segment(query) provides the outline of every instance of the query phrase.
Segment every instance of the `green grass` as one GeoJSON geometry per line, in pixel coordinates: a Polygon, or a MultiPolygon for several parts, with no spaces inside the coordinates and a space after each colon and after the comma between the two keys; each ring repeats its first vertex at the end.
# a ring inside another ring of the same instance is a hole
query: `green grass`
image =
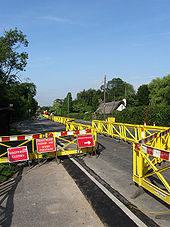
{"type": "Polygon", "coordinates": [[[0,183],[5,181],[6,180],[7,180],[13,176],[16,170],[16,165],[14,164],[11,165],[9,169],[9,165],[7,164],[1,164],[0,167],[0,183]]]}
{"type": "MultiPolygon", "coordinates": [[[[13,176],[17,169],[17,165],[15,164],[11,164],[9,169],[9,164],[0,164],[0,183],[5,181],[9,179],[13,176]]],[[[21,132],[20,132],[14,128],[11,128],[10,131],[10,135],[21,135],[21,132]]],[[[2,146],[0,147],[1,149],[0,154],[5,152],[6,150],[6,148],[2,146]]],[[[15,142],[10,142],[11,147],[13,145],[11,144],[15,142]]],[[[16,146],[15,144],[14,146],[16,146]]]]}

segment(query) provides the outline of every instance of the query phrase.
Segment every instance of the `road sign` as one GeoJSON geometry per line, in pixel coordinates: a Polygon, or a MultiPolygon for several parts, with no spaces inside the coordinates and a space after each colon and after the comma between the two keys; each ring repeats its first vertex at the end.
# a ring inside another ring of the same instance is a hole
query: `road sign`
{"type": "Polygon", "coordinates": [[[9,163],[14,162],[25,161],[29,160],[28,152],[27,147],[28,146],[22,146],[20,147],[15,147],[9,148],[7,149],[8,153],[8,157],[9,163]]]}
{"type": "Polygon", "coordinates": [[[36,139],[37,148],[37,152],[39,153],[43,153],[56,151],[55,141],[54,138],[44,138],[42,139],[36,139]]]}
{"type": "Polygon", "coordinates": [[[85,135],[77,135],[77,139],[78,145],[79,148],[92,147],[96,146],[94,145],[94,141],[93,136],[92,134],[87,134],[85,135]]]}

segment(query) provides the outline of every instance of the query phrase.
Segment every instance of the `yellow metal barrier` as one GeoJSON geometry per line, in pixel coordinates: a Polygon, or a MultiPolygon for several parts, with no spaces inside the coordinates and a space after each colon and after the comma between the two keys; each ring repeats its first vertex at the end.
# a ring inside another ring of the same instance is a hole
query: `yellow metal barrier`
{"type": "MultiPolygon", "coordinates": [[[[27,145],[28,146],[29,156],[30,159],[37,159],[37,154],[35,148],[35,139],[42,138],[42,134],[31,134],[27,135],[20,135],[8,136],[4,136],[0,137],[0,156],[0,163],[8,163],[7,150],[7,148],[18,147],[25,145],[27,145]]],[[[42,156],[43,155],[40,155],[40,159],[42,156]]]]}
{"type": "Polygon", "coordinates": [[[84,130],[69,131],[61,132],[54,132],[42,134],[34,134],[14,136],[8,136],[0,137],[0,163],[8,163],[7,150],[7,148],[18,147],[27,145],[29,157],[30,160],[34,159],[43,158],[43,154],[40,153],[38,158],[37,153],[35,140],[38,139],[44,138],[53,137],[58,141],[60,142],[60,145],[57,145],[57,149],[56,152],[50,152],[46,153],[47,158],[48,157],[52,157],[66,155],[81,153],[88,152],[96,152],[97,144],[97,133],[94,131],[88,129],[84,130]],[[77,140],[76,136],[79,135],[90,135],[88,134],[92,134],[94,141],[94,147],[92,147],[78,148],[77,140]],[[70,138],[68,139],[64,138],[66,137],[70,138]]]}
{"type": "Polygon", "coordinates": [[[88,129],[98,133],[104,134],[124,140],[124,141],[128,141],[133,143],[133,181],[147,190],[170,205],[170,187],[168,183],[163,175],[164,172],[166,176],[167,171],[170,167],[169,163],[170,161],[170,130],[168,127],[150,126],[142,125],[138,125],[119,123],[115,123],[113,119],[108,119],[108,121],[104,121],[92,120],[92,126],[78,123],[75,123],[72,119],[68,121],[65,120],[66,130],[77,130],[88,129]],[[156,181],[158,183],[152,183],[156,181]]]}
{"type": "Polygon", "coordinates": [[[108,117],[108,122],[115,122],[115,118],[113,117],[108,117]]]}
{"type": "Polygon", "coordinates": [[[87,129],[92,129],[90,130],[95,131],[97,130],[93,129],[91,125],[87,125],[79,123],[75,123],[74,121],[70,121],[72,122],[67,122],[66,125],[66,131],[80,130],[87,129]]]}
{"type": "MultiPolygon", "coordinates": [[[[97,133],[91,130],[87,129],[85,130],[68,131],[64,132],[49,132],[45,134],[46,139],[47,138],[50,137],[54,137],[59,145],[57,145],[57,156],[69,155],[83,153],[92,152],[96,153],[97,145],[97,133]],[[74,138],[78,135],[88,135],[91,134],[93,135],[94,145],[95,145],[94,147],[90,147],[78,148],[77,138],[74,138]],[[69,139],[65,138],[68,137],[69,139]]],[[[49,155],[51,156],[50,152],[49,155]]]]}
{"type": "Polygon", "coordinates": [[[139,141],[139,143],[134,143],[133,146],[133,181],[147,190],[165,202],[170,205],[170,186],[166,179],[168,175],[168,169],[170,169],[170,148],[169,144],[170,136],[170,130],[166,130],[165,132],[168,132],[163,135],[163,133],[158,133],[156,137],[149,138],[154,140],[147,142],[147,140],[139,141]],[[162,150],[162,144],[164,144],[164,148],[168,148],[166,150],[162,150]],[[156,147],[152,147],[147,144],[154,145],[152,144],[156,145],[156,147]],[[160,141],[163,140],[164,142],[160,141]]]}
{"type": "MultiPolygon", "coordinates": [[[[75,120],[67,117],[53,116],[52,115],[52,120],[59,123],[65,124],[70,121],[75,120]]],[[[43,116],[50,120],[51,120],[51,116],[50,115],[46,115],[44,114],[43,116]]]]}
{"type": "Polygon", "coordinates": [[[92,122],[92,128],[96,129],[97,132],[103,134],[122,139],[126,141],[132,142],[136,142],[140,140],[157,132],[159,132],[169,129],[166,127],[151,126],[137,125],[121,123],[110,122],[94,120],[92,122]]]}

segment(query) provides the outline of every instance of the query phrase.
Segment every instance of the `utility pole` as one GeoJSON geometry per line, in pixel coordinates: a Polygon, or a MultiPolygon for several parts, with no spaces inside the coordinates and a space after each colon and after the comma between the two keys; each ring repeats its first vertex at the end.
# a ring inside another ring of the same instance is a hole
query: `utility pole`
{"type": "Polygon", "coordinates": [[[68,118],[69,116],[69,93],[68,95],[68,118]]]}
{"type": "Polygon", "coordinates": [[[104,121],[105,119],[105,110],[106,96],[106,74],[104,77],[104,121]]]}

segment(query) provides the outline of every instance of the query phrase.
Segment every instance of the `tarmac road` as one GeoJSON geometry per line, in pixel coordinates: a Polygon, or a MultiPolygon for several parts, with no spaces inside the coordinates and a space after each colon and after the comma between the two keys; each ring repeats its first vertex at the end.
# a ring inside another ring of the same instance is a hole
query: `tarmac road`
{"type": "MultiPolygon", "coordinates": [[[[144,191],[139,189],[138,187],[133,184],[132,177],[132,145],[122,141],[116,140],[112,138],[101,135],[102,136],[98,135],[98,142],[101,147],[101,153],[98,158],[90,157],[85,157],[83,160],[87,166],[95,172],[99,176],[105,181],[113,188],[121,194],[133,204],[142,210],[147,211],[155,212],[166,211],[170,209],[170,206],[163,204],[144,191]],[[138,194],[140,195],[135,198],[133,198],[138,194]]],[[[146,213],[146,215],[156,222],[159,226],[166,227],[170,226],[170,213],[162,214],[150,214],[146,213]]],[[[170,175],[167,175],[167,176],[170,181],[170,175]]]]}
{"type": "MultiPolygon", "coordinates": [[[[112,138],[104,136],[98,136],[99,149],[101,153],[98,158],[86,156],[83,160],[86,165],[105,181],[113,188],[119,192],[132,203],[142,210],[153,211],[167,211],[169,208],[169,206],[165,206],[150,195],[146,193],[142,193],[132,182],[132,145],[121,141],[116,140],[112,138]],[[139,190],[140,195],[133,199],[139,190]]],[[[38,120],[25,122],[20,124],[18,130],[23,130],[25,134],[43,132],[50,131],[65,131],[65,126],[61,124],[44,119],[38,120]]],[[[166,214],[146,214],[159,225],[164,227],[169,226],[170,218],[170,213],[166,214]]]]}
{"type": "MultiPolygon", "coordinates": [[[[14,178],[4,183],[0,184],[0,226],[5,227],[11,226],[14,227],[36,227],[38,226],[45,227],[49,226],[54,227],[68,227],[66,226],[75,227],[83,226],[88,227],[102,227],[104,226],[73,180],[64,168],[62,164],[58,165],[55,160],[44,163],[41,167],[37,165],[31,169],[26,166],[20,166],[19,171],[14,178]]],[[[16,125],[18,130],[25,134],[40,133],[48,131],[64,131],[65,126],[43,119],[41,120],[33,120],[21,122],[16,125]]]]}

